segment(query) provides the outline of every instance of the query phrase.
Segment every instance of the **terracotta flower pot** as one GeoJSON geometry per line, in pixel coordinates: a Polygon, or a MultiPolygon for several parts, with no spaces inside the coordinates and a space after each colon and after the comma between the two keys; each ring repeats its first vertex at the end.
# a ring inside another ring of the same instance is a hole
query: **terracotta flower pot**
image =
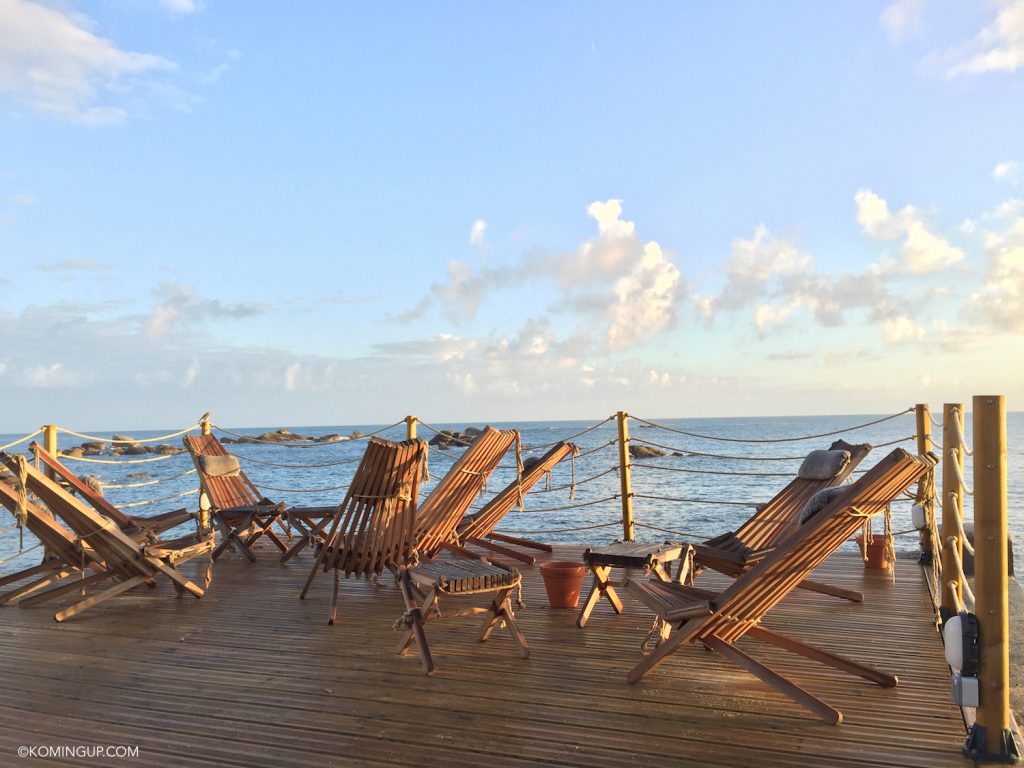
{"type": "Polygon", "coordinates": [[[540,564],[540,568],[551,607],[556,608],[575,608],[578,603],[586,569],[582,563],[567,561],[551,561],[540,564]]]}
{"type": "MultiPolygon", "coordinates": [[[[888,565],[885,549],[885,538],[883,535],[873,534],[867,549],[865,568],[872,569],[887,569],[888,565]]],[[[864,535],[857,535],[856,540],[863,557],[864,555],[864,535]]]]}

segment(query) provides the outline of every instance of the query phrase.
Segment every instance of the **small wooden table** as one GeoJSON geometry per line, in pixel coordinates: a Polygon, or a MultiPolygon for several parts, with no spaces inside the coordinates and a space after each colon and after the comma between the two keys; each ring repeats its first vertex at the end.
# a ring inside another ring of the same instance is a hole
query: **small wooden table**
{"type": "MultiPolygon", "coordinates": [[[[622,612],[623,606],[614,588],[616,586],[609,578],[613,567],[641,568],[645,575],[654,574],[660,581],[671,582],[671,563],[681,558],[688,546],[680,543],[667,542],[660,544],[648,544],[628,542],[621,542],[606,547],[584,550],[583,560],[593,573],[592,587],[576,620],[578,627],[584,627],[591,613],[602,597],[608,600],[617,614],[622,612]]],[[[689,571],[684,561],[680,566],[678,576],[681,583],[689,571]]]]}

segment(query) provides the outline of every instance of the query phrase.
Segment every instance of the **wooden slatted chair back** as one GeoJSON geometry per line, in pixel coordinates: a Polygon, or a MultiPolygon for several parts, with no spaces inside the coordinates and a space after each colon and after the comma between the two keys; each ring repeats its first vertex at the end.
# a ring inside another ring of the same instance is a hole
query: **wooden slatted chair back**
{"type": "Polygon", "coordinates": [[[523,495],[527,493],[562,460],[571,455],[579,455],[579,449],[573,443],[559,442],[528,468],[524,471],[520,482],[513,481],[495,496],[475,514],[461,521],[458,530],[459,539],[483,539],[492,532],[518,501],[520,490],[523,495]]]}
{"type": "MultiPolygon", "coordinates": [[[[79,565],[81,556],[77,543],[77,537],[37,504],[29,500],[26,505],[27,516],[25,527],[45,546],[46,550],[70,565],[79,565]]],[[[17,517],[18,504],[18,493],[6,483],[0,482],[0,503],[17,517]]]]}
{"type": "Polygon", "coordinates": [[[81,479],[71,470],[37,443],[33,442],[29,446],[37,459],[49,468],[101,514],[113,520],[122,528],[131,526],[135,523],[129,516],[122,512],[104,497],[81,479]]]}
{"type": "Polygon", "coordinates": [[[898,447],[852,484],[845,488],[829,505],[777,545],[773,552],[738,579],[714,601],[714,614],[703,620],[693,632],[693,638],[712,635],[728,642],[738,639],[806,578],[830,555],[859,530],[867,518],[881,513],[907,489],[931,470],[937,462],[935,455],[915,456],[898,447]]]}
{"type": "Polygon", "coordinates": [[[241,469],[237,475],[229,477],[219,477],[210,475],[204,471],[201,459],[204,456],[228,456],[228,452],[214,435],[188,435],[183,438],[183,442],[191,456],[199,477],[201,489],[206,495],[215,510],[229,510],[236,507],[246,507],[258,505],[264,498],[257,488],[241,469]]]}
{"type": "MultiPolygon", "coordinates": [[[[152,577],[156,571],[140,554],[140,545],[121,530],[117,523],[101,514],[69,493],[57,483],[32,466],[27,465],[26,487],[33,493],[83,541],[88,544],[112,571],[127,579],[139,576],[152,577]]],[[[4,453],[0,459],[12,472],[17,472],[16,466],[4,453]]]]}
{"type": "Polygon", "coordinates": [[[500,430],[487,426],[474,440],[440,481],[421,506],[417,514],[416,532],[417,548],[421,553],[434,552],[443,544],[455,541],[456,528],[474,500],[482,490],[487,480],[510,447],[520,439],[517,430],[500,430]]]}
{"type": "Polygon", "coordinates": [[[427,455],[427,443],[421,440],[395,442],[373,437],[369,441],[351,484],[331,523],[324,546],[318,558],[326,570],[334,567],[347,575],[366,576],[378,575],[389,565],[406,563],[412,554],[420,478],[427,455]]]}
{"type": "Polygon", "coordinates": [[[841,485],[872,450],[871,444],[854,445],[838,439],[828,450],[847,450],[850,454],[850,460],[836,476],[827,480],[813,480],[796,477],[760,510],[743,524],[728,540],[724,548],[738,550],[742,549],[757,550],[772,546],[787,530],[793,518],[813,495],[824,488],[841,485]]]}

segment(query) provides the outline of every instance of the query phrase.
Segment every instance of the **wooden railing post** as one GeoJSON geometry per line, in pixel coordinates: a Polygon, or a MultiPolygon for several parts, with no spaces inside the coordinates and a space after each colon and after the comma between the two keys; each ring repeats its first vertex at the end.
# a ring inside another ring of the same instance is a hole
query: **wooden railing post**
{"type": "MultiPolygon", "coordinates": [[[[58,429],[57,425],[52,424],[48,424],[43,426],[43,444],[44,450],[52,456],[57,457],[57,439],[58,429]]],[[[44,467],[44,472],[49,478],[54,479],[55,475],[54,470],[48,467],[44,467]]]]}
{"type": "MultiPolygon", "coordinates": [[[[920,403],[915,406],[917,449],[919,455],[925,455],[932,449],[930,409],[927,403],[920,403]]],[[[919,543],[922,551],[921,558],[921,564],[929,564],[933,555],[934,547],[931,537],[931,528],[926,525],[920,532],[919,543]]],[[[932,510],[928,508],[934,492],[934,488],[929,489],[925,486],[931,476],[931,482],[935,482],[930,472],[928,477],[923,478],[918,484],[916,496],[917,502],[926,508],[926,514],[931,515],[932,510]]]]}
{"type": "Polygon", "coordinates": [[[616,415],[618,430],[619,471],[622,509],[623,541],[634,541],[634,528],[631,485],[628,422],[628,413],[620,410],[616,415]]]}
{"type": "Polygon", "coordinates": [[[963,547],[959,531],[958,517],[962,515],[963,489],[953,462],[963,467],[964,451],[958,436],[963,433],[963,404],[946,403],[943,407],[942,446],[942,478],[940,546],[941,560],[941,591],[940,614],[943,621],[956,614],[962,602],[962,581],[957,562],[962,562],[963,547]],[[949,585],[955,583],[955,595],[949,585]]]}
{"type": "Polygon", "coordinates": [[[414,415],[407,415],[405,419],[407,435],[407,440],[415,440],[417,437],[417,424],[418,418],[414,415]]]}
{"type": "Polygon", "coordinates": [[[963,751],[967,756],[982,762],[1015,762],[1021,755],[1012,730],[1009,696],[1009,632],[1007,580],[1007,489],[1005,400],[1003,396],[974,396],[973,403],[975,565],[976,613],[979,625],[979,704],[976,721],[968,735],[963,751]]]}
{"type": "Polygon", "coordinates": [[[201,417],[200,422],[201,434],[205,436],[212,434],[212,425],[210,419],[210,413],[208,412],[201,417]]]}

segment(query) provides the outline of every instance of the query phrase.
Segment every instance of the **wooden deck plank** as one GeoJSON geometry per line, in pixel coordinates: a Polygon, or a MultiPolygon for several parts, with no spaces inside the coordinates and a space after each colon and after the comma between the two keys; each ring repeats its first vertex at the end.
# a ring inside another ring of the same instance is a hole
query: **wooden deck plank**
{"type": "MultiPolygon", "coordinates": [[[[71,622],[57,625],[47,607],[0,610],[0,671],[5,689],[0,710],[0,764],[22,744],[138,744],[140,765],[347,765],[559,765],[617,766],[638,760],[714,766],[962,766],[963,725],[948,695],[948,673],[930,617],[927,593],[917,566],[901,560],[894,584],[881,573],[865,572],[857,558],[835,556],[822,568],[821,578],[867,595],[862,606],[811,593],[794,594],[768,616],[765,625],[899,675],[900,687],[887,690],[751,640],[742,648],[844,711],[845,723],[827,726],[715,654],[688,646],[635,687],[624,682],[652,617],[628,597],[622,616],[601,603],[584,630],[575,627],[575,610],[549,610],[537,567],[522,567],[527,607],[517,613],[533,655],[522,661],[507,633],[497,631],[487,643],[476,643],[477,621],[467,619],[427,625],[439,672],[426,678],[414,654],[398,657],[391,623],[404,611],[398,589],[343,579],[337,625],[328,627],[329,579],[315,583],[307,601],[296,598],[311,560],[307,553],[285,568],[266,558],[253,565],[231,554],[218,562],[212,587],[202,600],[176,600],[169,588],[135,590],[71,622]]],[[[559,547],[544,558],[580,560],[582,548],[559,547]]],[[[712,588],[727,582],[716,574],[704,574],[699,583],[712,588]]]]}

